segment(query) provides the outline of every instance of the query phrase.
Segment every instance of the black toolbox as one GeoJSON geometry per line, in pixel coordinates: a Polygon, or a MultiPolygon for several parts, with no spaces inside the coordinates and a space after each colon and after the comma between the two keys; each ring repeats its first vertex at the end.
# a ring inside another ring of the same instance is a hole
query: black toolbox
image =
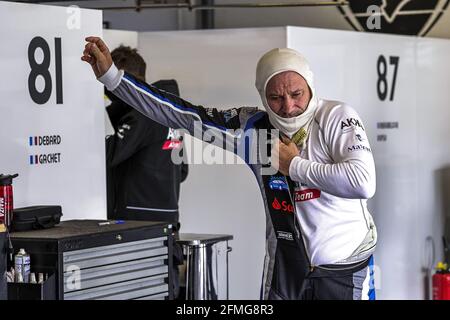
{"type": "Polygon", "coordinates": [[[30,256],[31,262],[31,272],[49,274],[48,281],[41,286],[25,284],[7,284],[12,295],[7,299],[51,299],[49,293],[58,300],[90,300],[103,299],[111,300],[134,299],[173,299],[173,274],[169,271],[173,268],[172,227],[166,222],[140,221],[71,220],[65,221],[49,229],[10,233],[14,254],[23,247],[30,256]]]}

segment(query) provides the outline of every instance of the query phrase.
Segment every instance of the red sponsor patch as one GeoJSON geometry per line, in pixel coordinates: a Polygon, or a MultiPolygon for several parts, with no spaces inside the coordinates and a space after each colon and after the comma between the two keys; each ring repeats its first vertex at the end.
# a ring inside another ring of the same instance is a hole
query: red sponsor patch
{"type": "Polygon", "coordinates": [[[182,141],[178,140],[166,140],[162,148],[164,150],[170,150],[178,148],[180,148],[182,144],[182,141]]]}
{"type": "Polygon", "coordinates": [[[318,198],[320,197],[321,191],[317,189],[307,189],[303,190],[300,190],[295,192],[295,201],[298,202],[306,201],[318,198]]]}
{"type": "Polygon", "coordinates": [[[276,197],[272,203],[272,207],[276,210],[280,210],[281,211],[290,213],[294,213],[294,209],[292,204],[288,203],[287,201],[283,201],[280,203],[276,197]]]}

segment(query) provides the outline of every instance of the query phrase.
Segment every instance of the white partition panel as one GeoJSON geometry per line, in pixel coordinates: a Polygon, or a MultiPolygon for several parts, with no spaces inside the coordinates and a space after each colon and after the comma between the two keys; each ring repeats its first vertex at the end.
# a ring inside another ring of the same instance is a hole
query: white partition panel
{"type": "MultiPolygon", "coordinates": [[[[174,78],[178,80],[182,96],[194,103],[222,108],[261,105],[254,83],[255,64],[263,53],[274,47],[291,47],[305,54],[313,67],[318,95],[325,98],[345,101],[354,107],[364,120],[375,158],[377,170],[377,194],[368,204],[378,226],[379,240],[375,256],[377,295],[383,299],[418,299],[427,298],[426,267],[442,258],[441,238],[449,205],[446,200],[450,151],[444,144],[450,135],[448,104],[450,97],[447,87],[450,82],[450,41],[397,36],[293,27],[276,28],[143,33],[139,34],[139,47],[149,65],[148,79],[174,78]],[[431,259],[432,248],[427,237],[434,239],[435,257],[431,259]]],[[[202,165],[191,165],[190,177],[182,186],[180,206],[183,232],[229,233],[235,236],[230,261],[230,298],[258,299],[264,249],[264,213],[261,199],[251,172],[243,165],[212,166],[202,165]]]]}
{"type": "Polygon", "coordinates": [[[111,51],[120,46],[120,45],[129,46],[133,48],[138,48],[138,32],[134,31],[114,30],[107,29],[103,31],[103,38],[108,45],[111,51]]]}
{"type": "Polygon", "coordinates": [[[42,204],[60,204],[63,209],[64,219],[85,218],[104,218],[106,214],[105,187],[104,129],[102,85],[96,81],[89,65],[80,60],[85,43],[84,38],[89,35],[102,35],[102,11],[49,6],[0,2],[0,68],[2,75],[0,82],[0,112],[1,116],[0,135],[0,173],[20,173],[14,184],[15,207],[42,204]]]}

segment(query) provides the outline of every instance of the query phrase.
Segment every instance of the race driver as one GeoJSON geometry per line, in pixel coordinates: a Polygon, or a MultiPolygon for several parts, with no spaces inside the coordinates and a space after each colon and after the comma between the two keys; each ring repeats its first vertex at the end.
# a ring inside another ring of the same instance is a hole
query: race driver
{"type": "Polygon", "coordinates": [[[367,208],[367,200],[374,195],[376,186],[374,160],[363,122],[354,109],[342,102],[319,99],[315,94],[313,74],[306,59],[295,50],[284,48],[271,50],[262,56],[258,63],[256,73],[256,86],[266,111],[255,108],[239,108],[222,111],[195,105],[154,87],[117,68],[112,62],[109,49],[99,37],[88,37],[82,59],[90,64],[97,78],[116,96],[143,114],[165,126],[187,129],[193,136],[195,128],[201,127],[204,131],[212,130],[225,135],[233,135],[233,143],[255,145],[241,139],[252,139],[254,132],[266,134],[267,129],[279,129],[281,139],[277,144],[279,161],[278,172],[264,174],[265,163],[244,158],[254,173],[260,188],[266,210],[266,250],[262,288],[262,299],[342,299],[355,300],[375,298],[373,279],[373,253],[376,247],[377,233],[372,217],[367,208]],[[237,134],[229,129],[241,129],[245,134],[237,134]]]}

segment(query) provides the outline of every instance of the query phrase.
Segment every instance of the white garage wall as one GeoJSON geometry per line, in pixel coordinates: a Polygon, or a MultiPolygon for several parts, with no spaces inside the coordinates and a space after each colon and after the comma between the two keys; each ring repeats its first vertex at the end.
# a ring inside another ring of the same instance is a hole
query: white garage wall
{"type": "Polygon", "coordinates": [[[103,38],[108,45],[111,51],[120,46],[120,45],[129,46],[133,48],[137,48],[138,44],[138,32],[134,31],[114,30],[110,30],[106,29],[108,30],[103,30],[103,38]]]}

